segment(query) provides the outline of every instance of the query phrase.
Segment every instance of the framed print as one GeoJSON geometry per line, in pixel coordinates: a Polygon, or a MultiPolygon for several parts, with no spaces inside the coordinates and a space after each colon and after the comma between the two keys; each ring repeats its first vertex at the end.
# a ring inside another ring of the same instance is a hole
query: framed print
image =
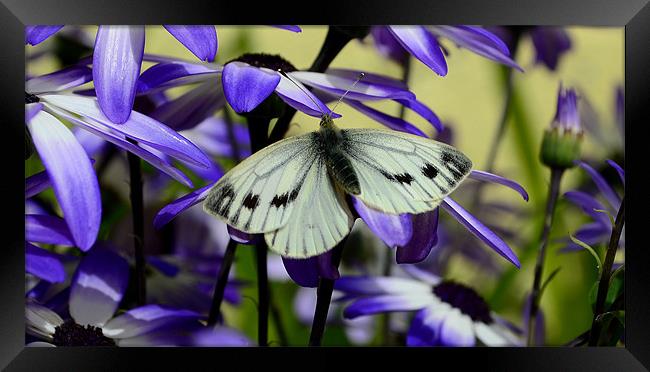
{"type": "Polygon", "coordinates": [[[642,129],[648,117],[648,60],[650,8],[644,0],[619,3],[566,2],[396,2],[256,5],[229,1],[49,2],[4,0],[0,12],[4,55],[0,77],[5,147],[4,208],[0,327],[0,363],[9,370],[133,370],[159,363],[163,369],[252,368],[253,363],[321,363],[333,369],[413,360],[492,370],[646,370],[650,365],[647,251],[643,246],[644,183],[642,129]]]}

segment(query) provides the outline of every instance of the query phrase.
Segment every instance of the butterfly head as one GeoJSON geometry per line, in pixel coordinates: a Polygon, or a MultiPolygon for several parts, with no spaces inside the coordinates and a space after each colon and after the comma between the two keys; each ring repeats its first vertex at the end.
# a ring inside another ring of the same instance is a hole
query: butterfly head
{"type": "Polygon", "coordinates": [[[329,113],[325,113],[321,118],[320,125],[321,128],[327,129],[335,127],[335,125],[333,121],[333,119],[329,113]]]}

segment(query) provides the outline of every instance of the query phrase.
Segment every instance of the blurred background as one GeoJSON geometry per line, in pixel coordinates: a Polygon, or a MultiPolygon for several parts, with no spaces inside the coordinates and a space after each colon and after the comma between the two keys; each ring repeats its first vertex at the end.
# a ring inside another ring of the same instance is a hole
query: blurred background
{"type": "MultiPolygon", "coordinates": [[[[602,167],[606,159],[622,155],[622,145],[616,123],[615,99],[616,89],[622,87],[624,72],[624,28],[567,27],[572,48],[562,56],[555,72],[535,63],[535,51],[529,36],[525,34],[515,57],[525,72],[514,71],[512,106],[504,137],[495,162],[494,173],[513,179],[523,185],[530,194],[530,201],[526,203],[510,190],[486,185],[483,199],[511,205],[521,211],[522,215],[494,216],[516,233],[516,238],[504,237],[520,258],[523,266],[518,270],[500,258],[476,238],[469,238],[472,248],[490,253],[499,269],[497,274],[461,257],[450,260],[445,270],[445,276],[470,285],[483,295],[496,312],[517,324],[521,324],[523,300],[531,286],[536,250],[535,242],[546,197],[549,173],[538,161],[539,149],[544,129],[549,126],[555,113],[558,88],[561,84],[577,88],[583,102],[587,102],[592,111],[582,119],[595,121],[605,135],[608,145],[586,132],[583,144],[583,158],[596,168],[602,167]]],[[[503,67],[442,40],[442,44],[448,52],[449,74],[444,77],[438,76],[417,60],[413,60],[408,85],[421,101],[428,105],[453,132],[453,144],[470,157],[478,171],[483,168],[502,114],[505,97],[503,67]]],[[[578,209],[561,199],[558,208],[558,218],[551,234],[546,274],[561,266],[557,276],[546,289],[541,306],[546,317],[546,342],[552,346],[566,343],[589,328],[592,315],[588,295],[597,274],[593,259],[586,251],[563,254],[557,252],[562,245],[558,240],[566,237],[588,220],[578,209]]],[[[307,68],[316,56],[327,31],[325,26],[302,26],[302,32],[294,33],[267,27],[217,26],[219,46],[216,62],[224,63],[246,52],[279,54],[299,68],[307,68]]],[[[401,79],[401,67],[378,54],[371,38],[347,45],[330,66],[377,73],[401,79]]],[[[297,286],[290,282],[276,282],[271,289],[292,345],[303,345],[308,336],[309,324],[302,323],[294,305],[297,286]]],[[[226,318],[230,324],[243,330],[254,339],[256,332],[255,285],[242,290],[244,300],[237,306],[227,304],[226,318]]],[[[161,27],[147,27],[145,53],[195,60],[194,56],[161,27]]],[[[108,186],[123,203],[122,227],[129,230],[127,173],[117,164],[102,178],[108,186]]],[[[26,74],[33,76],[54,71],[61,67],[61,61],[51,52],[26,63],[26,74]]],[[[378,123],[342,104],[338,111],[344,116],[336,122],[341,127],[380,127],[378,123]]],[[[253,250],[238,249],[236,269],[238,279],[255,283],[253,250]]],[[[189,190],[178,184],[157,195],[149,195],[151,218],[161,207],[189,190]]],[[[319,120],[299,113],[294,119],[290,134],[315,130],[319,120]]],[[[562,192],[575,188],[587,180],[584,170],[573,168],[563,179],[562,192]]],[[[327,345],[341,345],[349,342],[343,332],[335,326],[329,328],[323,343],[327,345]]],[[[61,35],[28,50],[28,56],[63,45],[61,35]]],[[[420,117],[407,110],[406,119],[435,138],[434,129],[420,117]]],[[[462,205],[470,206],[472,186],[467,184],[453,194],[462,205]]],[[[154,237],[147,242],[149,252],[155,251],[156,239],[165,240],[163,233],[148,226],[147,234],[154,237]]],[[[395,116],[400,111],[396,103],[371,104],[395,116]]],[[[42,169],[37,160],[31,159],[26,163],[26,177],[42,169]]],[[[97,27],[88,26],[81,29],[92,45],[97,27]]],[[[171,90],[171,96],[181,94],[187,87],[171,90]]],[[[480,218],[487,223],[491,215],[483,213],[480,218]]],[[[270,340],[277,336],[272,325],[270,340]]],[[[451,218],[443,213],[442,220],[451,218]]],[[[462,229],[455,232],[469,234],[462,229]]],[[[53,198],[51,191],[45,196],[53,198]]],[[[145,63],[143,70],[152,64],[145,63]]],[[[130,247],[128,238],[124,244],[130,247]]]]}

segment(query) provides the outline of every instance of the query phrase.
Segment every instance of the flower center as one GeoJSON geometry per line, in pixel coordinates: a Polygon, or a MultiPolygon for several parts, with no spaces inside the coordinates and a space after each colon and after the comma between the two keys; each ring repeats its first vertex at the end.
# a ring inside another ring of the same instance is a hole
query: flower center
{"type": "Polygon", "coordinates": [[[443,301],[458,309],[464,314],[470,317],[475,321],[481,321],[488,324],[492,322],[489,307],[482,297],[472,289],[464,285],[449,281],[444,281],[433,288],[433,293],[443,301]]]}
{"type": "Polygon", "coordinates": [[[113,340],[104,336],[101,328],[87,325],[85,327],[78,324],[71,320],[70,320],[55,328],[55,332],[53,338],[53,343],[58,346],[116,346],[113,340]]]}
{"type": "Polygon", "coordinates": [[[35,103],[40,101],[40,100],[36,95],[25,92],[25,104],[35,103]]]}
{"type": "Polygon", "coordinates": [[[275,71],[280,70],[284,72],[291,72],[297,70],[292,64],[280,56],[262,53],[247,53],[231,61],[238,61],[243,62],[256,67],[263,67],[268,68],[275,71]]]}

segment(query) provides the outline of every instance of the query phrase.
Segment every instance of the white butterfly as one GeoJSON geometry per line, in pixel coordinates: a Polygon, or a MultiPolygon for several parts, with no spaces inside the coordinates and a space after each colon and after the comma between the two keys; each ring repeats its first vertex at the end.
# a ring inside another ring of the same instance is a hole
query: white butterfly
{"type": "Polygon", "coordinates": [[[346,200],[346,193],[358,198],[369,207],[388,214],[421,213],[434,210],[440,203],[470,173],[472,162],[454,147],[419,136],[391,130],[367,129],[338,129],[329,115],[323,114],[318,131],[283,139],[255,153],[233,168],[214,185],[204,202],[204,210],[239,230],[252,234],[263,234],[270,249],[285,257],[306,258],[321,254],[333,248],[351,231],[354,219],[346,200]]]}

